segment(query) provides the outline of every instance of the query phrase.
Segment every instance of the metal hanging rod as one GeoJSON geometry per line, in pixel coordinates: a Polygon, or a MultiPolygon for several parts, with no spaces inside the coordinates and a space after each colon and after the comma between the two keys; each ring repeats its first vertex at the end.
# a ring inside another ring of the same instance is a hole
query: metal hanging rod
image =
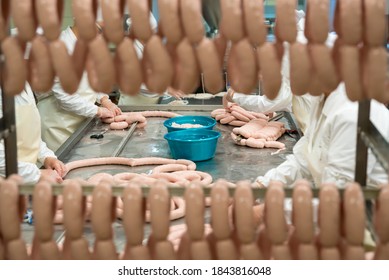
{"type": "MultiPolygon", "coordinates": [[[[366,200],[373,200],[377,198],[380,192],[380,189],[371,187],[366,187],[361,189],[366,200]]],[[[172,196],[184,196],[186,188],[181,186],[170,185],[166,187],[171,195],[172,196]]],[[[25,195],[32,195],[34,190],[34,185],[26,184],[19,187],[20,194],[25,195]]],[[[264,199],[267,189],[268,188],[252,188],[253,196],[257,199],[264,199]]],[[[117,197],[122,197],[123,191],[126,187],[122,186],[112,186],[112,196],[117,197]]],[[[58,184],[53,184],[52,187],[53,195],[57,196],[62,195],[63,191],[64,185],[58,184]]],[[[95,185],[83,185],[82,190],[84,195],[92,195],[95,185]]],[[[208,198],[211,194],[212,187],[207,186],[203,187],[204,195],[208,198]]],[[[284,188],[285,196],[287,198],[291,198],[293,193],[293,188],[284,188]]],[[[141,188],[143,196],[147,196],[150,190],[150,186],[142,186],[141,188]]],[[[313,197],[318,198],[320,190],[319,188],[313,188],[312,191],[313,197]]],[[[229,187],[228,189],[230,196],[233,196],[236,189],[235,187],[229,187]]],[[[343,197],[344,189],[339,189],[340,196],[343,197]]]]}

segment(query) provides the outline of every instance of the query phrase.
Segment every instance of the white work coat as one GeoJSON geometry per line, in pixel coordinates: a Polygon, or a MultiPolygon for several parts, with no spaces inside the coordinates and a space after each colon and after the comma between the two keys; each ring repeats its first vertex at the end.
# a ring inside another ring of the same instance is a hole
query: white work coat
{"type": "MultiPolygon", "coordinates": [[[[43,94],[37,94],[38,102],[37,106],[41,114],[42,132],[42,138],[47,143],[48,147],[55,151],[74,133],[85,119],[89,117],[93,117],[97,114],[98,108],[94,103],[99,101],[108,94],[95,92],[90,86],[88,81],[86,72],[84,72],[78,89],[76,93],[70,95],[63,90],[57,77],[51,92],[43,94]]],[[[72,54],[74,50],[77,38],[69,26],[61,34],[60,38],[65,44],[69,53],[72,54]]]]}
{"type": "MultiPolygon", "coordinates": [[[[40,117],[36,105],[33,93],[29,85],[26,82],[25,90],[20,94],[14,97],[15,103],[15,112],[17,134],[18,174],[23,178],[25,183],[36,183],[40,177],[40,171],[36,164],[38,162],[42,164],[47,157],[56,157],[52,150],[50,150],[42,140],[40,136],[40,117]]],[[[0,176],[5,176],[5,153],[4,141],[1,139],[0,146],[0,176]]],[[[0,118],[3,114],[2,109],[1,94],[0,95],[0,118]]]]}
{"type": "MultiPolygon", "coordinates": [[[[304,178],[313,181],[317,187],[326,182],[332,182],[341,187],[348,182],[354,181],[354,177],[356,161],[356,143],[358,112],[358,103],[349,101],[345,91],[345,87],[342,82],[336,90],[329,95],[326,100],[324,95],[319,98],[314,102],[310,117],[311,121],[306,133],[295,145],[293,151],[293,155],[289,155],[284,163],[269,171],[263,176],[258,176],[257,181],[268,187],[270,180],[275,180],[280,181],[289,186],[293,184],[296,180],[304,178]]],[[[387,141],[389,140],[389,111],[384,105],[373,100],[371,103],[371,108],[370,119],[387,141]]],[[[378,162],[373,154],[369,151],[367,172],[368,176],[368,185],[376,186],[378,184],[387,182],[388,178],[386,173],[378,162]]]]}

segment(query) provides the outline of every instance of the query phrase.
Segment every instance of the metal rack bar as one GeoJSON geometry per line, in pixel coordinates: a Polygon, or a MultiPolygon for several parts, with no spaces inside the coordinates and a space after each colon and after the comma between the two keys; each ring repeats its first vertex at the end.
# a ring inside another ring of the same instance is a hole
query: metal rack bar
{"type": "Polygon", "coordinates": [[[15,110],[14,97],[7,95],[5,91],[3,86],[4,74],[3,67],[4,69],[4,58],[0,49],[0,86],[2,97],[2,104],[3,116],[1,120],[1,131],[0,136],[4,139],[5,155],[5,171],[7,176],[18,173],[17,154],[17,142],[16,135],[15,114],[15,110]]]}
{"type": "Polygon", "coordinates": [[[72,136],[67,139],[55,153],[58,159],[62,161],[64,160],[64,158],[69,152],[81,139],[84,135],[84,132],[90,129],[94,124],[94,118],[87,118],[81,125],[72,136]]]}
{"type": "Polygon", "coordinates": [[[138,123],[139,122],[136,122],[132,124],[126,135],[122,140],[118,147],[114,151],[112,156],[115,157],[119,156],[122,151],[127,143],[129,139],[130,139],[134,132],[138,123]]]}
{"type": "MultiPolygon", "coordinates": [[[[362,189],[365,199],[376,199],[379,194],[380,189],[370,187],[366,187],[362,189]]],[[[182,186],[170,185],[166,187],[172,196],[184,196],[186,188],[182,186]]],[[[27,195],[33,194],[34,189],[34,185],[28,184],[19,186],[20,194],[27,195]]],[[[253,188],[252,191],[255,198],[260,199],[264,198],[267,192],[267,188],[253,188]]],[[[119,186],[112,186],[112,195],[116,197],[122,196],[123,190],[127,187],[119,186]]],[[[52,185],[53,189],[53,195],[61,195],[63,192],[64,185],[58,184],[52,185]]],[[[86,185],[82,187],[83,195],[92,195],[95,186],[91,185],[86,185]]],[[[284,188],[285,196],[287,198],[291,198],[293,193],[294,188],[284,188]]],[[[141,188],[143,196],[147,196],[150,190],[150,186],[142,186],[141,188]]],[[[204,195],[208,197],[211,193],[212,187],[203,187],[204,195]]],[[[312,191],[313,197],[317,198],[321,189],[315,188],[312,191]]],[[[229,187],[228,189],[230,196],[233,196],[236,189],[235,187],[229,187]]],[[[339,192],[342,198],[343,196],[345,189],[339,189],[339,192]]]]}
{"type": "Polygon", "coordinates": [[[356,158],[355,175],[354,177],[356,182],[357,182],[362,186],[366,186],[367,172],[368,148],[362,138],[362,132],[367,131],[368,129],[368,125],[370,113],[370,100],[364,100],[359,102],[358,117],[357,131],[356,158]]]}

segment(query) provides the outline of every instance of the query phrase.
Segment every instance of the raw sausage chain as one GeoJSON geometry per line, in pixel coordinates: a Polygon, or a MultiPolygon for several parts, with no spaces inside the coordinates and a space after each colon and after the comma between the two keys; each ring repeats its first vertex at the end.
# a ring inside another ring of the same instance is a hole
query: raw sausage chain
{"type": "Polygon", "coordinates": [[[308,93],[315,95],[332,92],[341,82],[345,83],[348,96],[352,101],[373,98],[381,102],[389,102],[388,82],[385,75],[387,66],[386,53],[383,46],[385,34],[385,1],[349,0],[338,0],[335,15],[335,30],[339,36],[335,45],[332,49],[325,45],[329,30],[329,1],[308,0],[304,34],[308,41],[307,45],[296,41],[297,33],[295,11],[297,0],[277,0],[276,5],[277,23],[275,29],[276,43],[266,42],[266,28],[264,24],[264,7],[262,1],[250,0],[221,0],[220,34],[214,39],[206,38],[202,18],[202,0],[159,0],[160,23],[157,33],[152,28],[149,20],[150,9],[148,0],[72,1],[72,11],[79,30],[78,48],[68,55],[65,45],[59,39],[64,1],[28,0],[3,0],[0,6],[0,40],[5,59],[4,78],[4,90],[11,95],[17,95],[28,80],[35,92],[43,92],[51,87],[55,76],[59,78],[62,87],[71,94],[77,90],[83,71],[87,71],[90,84],[95,91],[110,92],[116,84],[124,94],[137,95],[143,82],[153,92],[162,93],[170,86],[187,94],[196,89],[201,79],[206,91],[212,93],[221,92],[224,84],[222,75],[227,46],[230,46],[226,68],[231,87],[238,92],[250,94],[260,78],[264,94],[271,99],[276,98],[282,81],[281,68],[283,52],[290,52],[290,80],[292,92],[297,95],[308,93]],[[125,7],[131,13],[132,24],[129,33],[123,30],[122,23],[125,7]],[[101,9],[105,26],[102,34],[98,34],[95,23],[99,4],[101,9]],[[134,45],[134,39],[145,45],[142,60],[137,57],[134,45]],[[10,17],[19,31],[18,35],[10,37],[7,33],[10,17]],[[22,58],[27,44],[32,44],[32,50],[27,64],[22,58]],[[42,26],[43,35],[36,35],[36,26],[42,26]],[[109,44],[115,45],[114,55],[110,54],[109,44]]]}
{"type": "MultiPolygon", "coordinates": [[[[34,227],[34,241],[32,246],[26,244],[21,233],[22,216],[25,208],[25,199],[20,197],[18,185],[23,183],[19,176],[11,176],[0,181],[0,259],[195,259],[328,259],[389,259],[388,240],[388,212],[389,185],[382,185],[374,205],[373,225],[377,236],[377,251],[368,253],[363,246],[365,223],[364,197],[361,187],[356,183],[347,184],[342,197],[334,184],[324,184],[320,189],[318,206],[312,203],[312,187],[308,181],[301,180],[296,183],[291,200],[293,207],[290,226],[286,221],[284,205],[285,196],[283,183],[272,181],[265,196],[264,211],[253,212],[254,200],[251,182],[245,181],[237,182],[235,193],[231,197],[227,188],[230,184],[224,180],[219,180],[214,183],[211,192],[212,204],[210,210],[210,222],[205,222],[204,215],[206,207],[203,186],[210,186],[197,180],[188,183],[183,198],[170,197],[167,187],[171,184],[164,180],[158,180],[148,183],[150,189],[146,197],[142,194],[141,187],[145,184],[140,180],[126,181],[120,201],[113,196],[111,186],[115,185],[115,178],[109,176],[99,181],[94,180],[95,184],[91,197],[87,197],[83,194],[82,185],[89,185],[79,180],[65,180],[62,195],[56,197],[51,186],[53,182],[44,178],[35,186],[33,194],[34,227]],[[63,224],[65,231],[65,242],[60,246],[53,240],[56,207],[63,207],[63,224]],[[118,251],[114,244],[113,223],[117,217],[121,217],[125,238],[125,247],[118,251]],[[83,235],[85,218],[90,219],[95,240],[90,246],[83,235]],[[170,221],[174,211],[186,214],[184,224],[173,226],[170,221]],[[150,223],[151,233],[146,235],[144,230],[146,222],[150,223]]],[[[139,159],[140,162],[148,162],[155,159],[139,159]]]]}
{"type": "Polygon", "coordinates": [[[236,126],[231,133],[232,140],[238,145],[251,147],[252,148],[268,148],[285,149],[285,145],[283,143],[276,141],[279,138],[285,133],[285,128],[283,122],[268,122],[269,117],[261,113],[251,112],[244,109],[237,105],[238,104],[228,102],[225,94],[223,98],[224,109],[215,109],[210,115],[222,124],[236,126]]]}
{"type": "Polygon", "coordinates": [[[144,128],[147,124],[147,119],[145,118],[152,117],[157,117],[172,118],[180,115],[176,113],[167,111],[144,111],[140,112],[135,112],[123,113],[113,118],[109,118],[103,119],[103,123],[110,123],[110,129],[114,130],[118,130],[125,129],[133,124],[137,122],[136,128],[144,128]]]}

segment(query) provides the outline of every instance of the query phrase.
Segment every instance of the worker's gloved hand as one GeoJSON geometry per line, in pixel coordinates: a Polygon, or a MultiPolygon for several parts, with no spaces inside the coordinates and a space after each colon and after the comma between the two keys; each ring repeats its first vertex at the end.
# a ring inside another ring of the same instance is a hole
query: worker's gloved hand
{"type": "Polygon", "coordinates": [[[103,119],[108,118],[113,118],[115,116],[113,112],[112,112],[106,108],[102,107],[98,107],[98,110],[96,116],[103,119]]]}
{"type": "Polygon", "coordinates": [[[41,179],[44,178],[47,180],[58,183],[62,183],[63,181],[62,177],[60,176],[56,170],[50,169],[42,169],[41,171],[40,169],[41,175],[41,179]]]}
{"type": "Polygon", "coordinates": [[[235,91],[231,88],[229,88],[225,96],[226,100],[229,102],[233,103],[234,101],[233,102],[233,97],[235,93],[235,91]]]}
{"type": "Polygon", "coordinates": [[[61,178],[65,176],[67,172],[66,168],[63,162],[53,157],[46,157],[44,161],[44,167],[47,169],[55,170],[57,173],[61,178]]]}
{"type": "Polygon", "coordinates": [[[167,90],[167,93],[171,96],[177,99],[180,99],[185,96],[184,92],[183,92],[180,90],[175,89],[171,87],[170,86],[167,90]]]}
{"type": "Polygon", "coordinates": [[[122,113],[121,109],[108,98],[105,98],[101,100],[101,105],[105,108],[112,112],[114,115],[115,116],[122,114],[122,113]]]}

